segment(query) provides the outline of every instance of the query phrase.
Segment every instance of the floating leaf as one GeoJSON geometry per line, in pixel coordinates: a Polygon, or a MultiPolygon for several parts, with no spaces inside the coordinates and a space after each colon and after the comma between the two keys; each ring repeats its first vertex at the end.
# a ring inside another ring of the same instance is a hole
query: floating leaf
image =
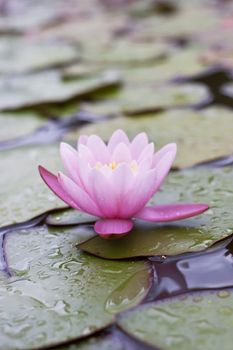
{"type": "Polygon", "coordinates": [[[0,42],[0,73],[8,74],[11,73],[20,73],[47,68],[51,66],[56,66],[71,62],[79,57],[79,53],[77,49],[73,46],[62,43],[55,43],[39,41],[34,41],[27,39],[21,39],[9,37],[4,37],[0,42]]]}
{"type": "Polygon", "coordinates": [[[45,120],[44,120],[37,115],[32,113],[14,114],[13,113],[9,114],[5,113],[5,114],[1,113],[0,116],[0,141],[4,141],[24,136],[31,133],[36,129],[44,124],[45,124],[45,120]]]}
{"type": "Polygon", "coordinates": [[[151,350],[151,347],[147,346],[147,345],[137,341],[130,337],[129,337],[115,327],[88,338],[72,344],[59,348],[61,350],[95,350],[98,348],[102,350],[151,350]]]}
{"type": "Polygon", "coordinates": [[[49,225],[56,226],[77,225],[83,223],[95,222],[97,218],[93,216],[79,211],[77,210],[67,209],[65,210],[61,210],[57,211],[54,213],[49,214],[46,219],[46,223],[49,225]]]}
{"type": "Polygon", "coordinates": [[[121,118],[110,120],[84,127],[75,133],[71,133],[67,138],[69,140],[75,139],[81,134],[97,134],[107,141],[115,129],[122,128],[131,138],[141,131],[147,132],[151,141],[155,142],[157,150],[165,144],[172,142],[176,142],[178,147],[178,153],[174,165],[181,168],[191,166],[197,163],[221,157],[232,153],[233,149],[232,143],[233,125],[233,119],[231,110],[223,108],[212,107],[201,111],[183,110],[174,110],[152,116],[145,116],[134,118],[121,118]]]}
{"type": "Polygon", "coordinates": [[[12,277],[1,284],[1,296],[0,309],[1,315],[0,326],[1,346],[5,349],[36,349],[63,343],[67,341],[89,335],[111,324],[114,320],[114,314],[137,304],[144,298],[150,287],[150,268],[148,263],[141,261],[115,262],[95,258],[77,251],[74,245],[92,234],[83,227],[67,230],[57,229],[49,230],[45,226],[28,230],[19,231],[8,235],[5,242],[6,257],[12,277]]]}
{"type": "Polygon", "coordinates": [[[213,8],[201,5],[194,5],[190,3],[184,3],[179,7],[179,11],[174,15],[169,17],[169,21],[166,16],[152,16],[141,19],[140,25],[137,31],[135,31],[134,36],[138,40],[145,38],[152,40],[155,40],[162,37],[163,38],[188,38],[208,30],[214,28],[215,25],[219,23],[219,17],[216,10],[215,12],[213,8]]]}
{"type": "Polygon", "coordinates": [[[128,84],[158,83],[160,83],[173,78],[181,78],[187,76],[191,76],[200,73],[205,67],[204,63],[199,59],[202,51],[198,48],[194,47],[188,47],[187,49],[183,49],[179,51],[176,51],[170,55],[165,59],[155,65],[149,65],[136,67],[132,66],[128,67],[122,67],[122,73],[124,78],[128,84]]]}
{"type": "MultiPolygon", "coordinates": [[[[151,84],[144,85],[141,85],[137,88],[132,85],[127,86],[117,91],[110,94],[109,98],[102,102],[91,105],[91,112],[94,113],[95,109],[100,110],[101,108],[104,115],[113,114],[118,114],[122,113],[128,115],[141,114],[156,111],[173,107],[184,107],[189,105],[193,105],[205,102],[211,98],[207,88],[200,84],[188,84],[175,86],[173,85],[166,85],[161,87],[151,84]],[[138,95],[138,99],[134,97],[138,95]]],[[[88,106],[83,109],[89,111],[88,106]]]]}
{"type": "Polygon", "coordinates": [[[197,104],[208,100],[210,96],[207,88],[200,84],[190,84],[186,85],[180,85],[176,86],[172,85],[159,88],[155,86],[143,86],[139,88],[135,89],[131,86],[126,92],[124,89],[119,92],[119,96],[120,97],[116,96],[116,102],[119,98],[119,103],[121,108],[120,111],[125,114],[133,115],[134,114],[145,113],[162,109],[173,107],[185,106],[190,105],[197,104]],[[136,95],[138,98],[134,99],[136,95]]]}
{"type": "Polygon", "coordinates": [[[0,89],[1,95],[0,110],[11,110],[39,105],[43,103],[58,103],[65,102],[73,98],[80,97],[94,92],[103,88],[118,85],[120,81],[119,74],[115,71],[108,71],[101,75],[87,79],[83,79],[70,82],[63,82],[58,72],[52,71],[36,73],[26,76],[2,77],[0,80],[0,89]]]}
{"type": "Polygon", "coordinates": [[[143,223],[137,224],[135,229],[131,233],[126,236],[121,238],[116,241],[104,240],[99,237],[95,237],[87,241],[80,244],[79,247],[85,251],[94,255],[110,259],[120,259],[141,256],[168,255],[175,255],[187,252],[194,252],[203,250],[210,246],[214,243],[228,236],[233,233],[232,213],[233,207],[233,193],[232,189],[233,177],[233,169],[228,168],[215,170],[198,169],[180,172],[171,173],[161,191],[155,195],[151,202],[160,204],[182,202],[202,202],[210,204],[210,210],[198,217],[168,224],[153,224],[143,223]]]}
{"type": "Polygon", "coordinates": [[[88,62],[92,62],[104,64],[136,64],[141,63],[152,62],[165,57],[171,50],[168,45],[163,42],[152,43],[140,42],[136,42],[128,40],[123,40],[119,41],[113,41],[104,46],[96,45],[90,45],[85,47],[84,55],[84,59],[88,62]]]}
{"type": "Polygon", "coordinates": [[[126,313],[122,316],[120,316],[118,322],[120,326],[124,331],[137,339],[156,347],[166,350],[211,350],[218,350],[222,348],[229,350],[232,348],[233,300],[232,290],[223,290],[213,292],[195,293],[178,297],[167,299],[163,301],[147,304],[126,313]]]}
{"type": "Polygon", "coordinates": [[[60,200],[45,186],[38,173],[38,165],[42,164],[52,170],[57,170],[61,168],[59,158],[59,145],[53,146],[46,146],[26,148],[16,149],[18,150],[2,151],[0,154],[0,170],[1,174],[0,183],[0,195],[1,199],[0,206],[0,227],[28,220],[49,210],[61,207],[65,207],[64,203],[60,200]]]}

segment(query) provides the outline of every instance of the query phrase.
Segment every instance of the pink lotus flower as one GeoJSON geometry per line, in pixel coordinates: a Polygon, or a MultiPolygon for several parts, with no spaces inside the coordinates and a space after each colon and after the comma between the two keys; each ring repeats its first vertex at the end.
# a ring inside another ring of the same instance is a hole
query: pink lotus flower
{"type": "Polygon", "coordinates": [[[155,222],[164,222],[178,220],[198,215],[208,209],[208,204],[199,204],[181,203],[164,205],[146,206],[149,200],[158,191],[170,169],[176,154],[176,144],[170,143],[154,154],[154,143],[149,143],[146,133],[140,133],[130,142],[126,134],[121,130],[117,130],[112,135],[107,145],[97,135],[81,136],[78,141],[78,149],[76,150],[66,143],[61,143],[61,156],[67,176],[60,172],[55,176],[43,167],[39,167],[40,175],[53,192],[72,208],[91,214],[100,218],[95,224],[94,228],[96,232],[103,237],[108,237],[113,234],[118,235],[127,234],[133,227],[133,218],[155,222]]]}

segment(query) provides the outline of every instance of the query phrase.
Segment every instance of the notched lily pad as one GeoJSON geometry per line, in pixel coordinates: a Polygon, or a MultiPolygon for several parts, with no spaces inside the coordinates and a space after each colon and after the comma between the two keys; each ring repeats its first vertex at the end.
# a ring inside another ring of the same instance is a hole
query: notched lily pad
{"type": "Polygon", "coordinates": [[[146,295],[150,287],[150,268],[148,263],[141,261],[115,262],[96,258],[82,253],[75,248],[75,244],[93,235],[93,231],[83,227],[66,230],[62,229],[48,229],[44,227],[20,231],[8,235],[5,242],[5,250],[9,268],[12,277],[1,284],[1,296],[0,309],[1,315],[0,326],[1,346],[5,349],[36,349],[59,344],[92,334],[112,323],[115,318],[115,314],[139,303],[146,295]]]}
{"type": "Polygon", "coordinates": [[[176,142],[178,147],[178,152],[173,166],[180,168],[188,167],[198,163],[232,154],[233,148],[232,142],[233,126],[232,111],[225,108],[210,107],[201,111],[187,110],[173,110],[158,114],[141,116],[136,118],[129,118],[123,117],[113,120],[108,120],[101,123],[90,125],[68,135],[67,140],[75,139],[81,134],[97,134],[107,141],[111,135],[116,129],[121,128],[132,138],[140,132],[145,131],[149,136],[150,140],[154,142],[157,149],[170,142],[176,142]]]}
{"type": "Polygon", "coordinates": [[[150,345],[166,350],[211,350],[218,350],[222,348],[228,350],[232,349],[233,300],[233,293],[232,289],[210,292],[198,292],[177,297],[166,299],[163,301],[146,304],[126,313],[118,318],[118,324],[126,333],[150,345]]]}
{"type": "Polygon", "coordinates": [[[233,177],[233,170],[230,168],[216,170],[198,169],[180,172],[171,173],[161,191],[155,195],[151,202],[159,204],[182,202],[199,202],[208,203],[210,207],[209,211],[195,218],[183,220],[168,224],[137,223],[135,228],[131,233],[124,237],[114,241],[108,240],[104,240],[99,237],[95,237],[80,244],[79,248],[94,255],[110,259],[121,259],[140,256],[173,255],[181,254],[187,252],[195,252],[203,250],[220,240],[232,234],[233,232],[232,214],[233,206],[233,193],[232,189],[233,177]]]}
{"type": "Polygon", "coordinates": [[[76,225],[84,223],[90,223],[95,222],[97,218],[91,215],[81,212],[77,210],[69,209],[65,209],[67,210],[59,210],[54,213],[49,214],[46,219],[46,224],[53,226],[61,226],[72,225],[76,225]]]}
{"type": "Polygon", "coordinates": [[[1,199],[0,206],[0,227],[25,221],[52,209],[65,207],[64,203],[54,195],[45,185],[39,175],[38,170],[38,165],[42,164],[53,171],[57,170],[61,167],[59,158],[59,147],[57,144],[53,146],[30,147],[7,151],[2,151],[0,155],[0,169],[1,173],[0,184],[0,195],[1,199]]]}

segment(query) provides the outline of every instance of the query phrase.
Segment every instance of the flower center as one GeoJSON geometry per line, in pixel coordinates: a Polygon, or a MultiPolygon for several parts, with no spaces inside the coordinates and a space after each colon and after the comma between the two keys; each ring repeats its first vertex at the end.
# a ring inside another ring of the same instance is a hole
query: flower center
{"type": "Polygon", "coordinates": [[[134,160],[133,159],[130,163],[122,162],[118,163],[114,161],[111,162],[107,164],[102,164],[101,162],[97,162],[94,167],[95,169],[99,170],[106,166],[111,170],[113,171],[118,168],[119,165],[124,164],[128,164],[134,174],[135,173],[138,171],[138,165],[136,161],[134,160]]]}

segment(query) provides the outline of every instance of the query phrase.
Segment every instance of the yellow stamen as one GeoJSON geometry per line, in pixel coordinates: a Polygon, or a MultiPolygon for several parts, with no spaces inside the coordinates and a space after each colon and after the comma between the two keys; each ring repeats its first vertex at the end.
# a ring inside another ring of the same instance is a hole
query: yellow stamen
{"type": "MultiPolygon", "coordinates": [[[[119,164],[123,164],[122,163],[118,163],[115,161],[113,161],[107,164],[102,164],[101,162],[97,162],[94,167],[95,169],[99,170],[104,167],[108,167],[109,169],[113,171],[117,168],[119,164]]],[[[133,173],[137,173],[138,171],[138,165],[136,161],[134,160],[127,164],[130,166],[130,167],[133,173]]]]}
{"type": "Polygon", "coordinates": [[[115,170],[117,168],[118,164],[114,161],[110,163],[109,163],[108,167],[112,170],[115,170]]]}

